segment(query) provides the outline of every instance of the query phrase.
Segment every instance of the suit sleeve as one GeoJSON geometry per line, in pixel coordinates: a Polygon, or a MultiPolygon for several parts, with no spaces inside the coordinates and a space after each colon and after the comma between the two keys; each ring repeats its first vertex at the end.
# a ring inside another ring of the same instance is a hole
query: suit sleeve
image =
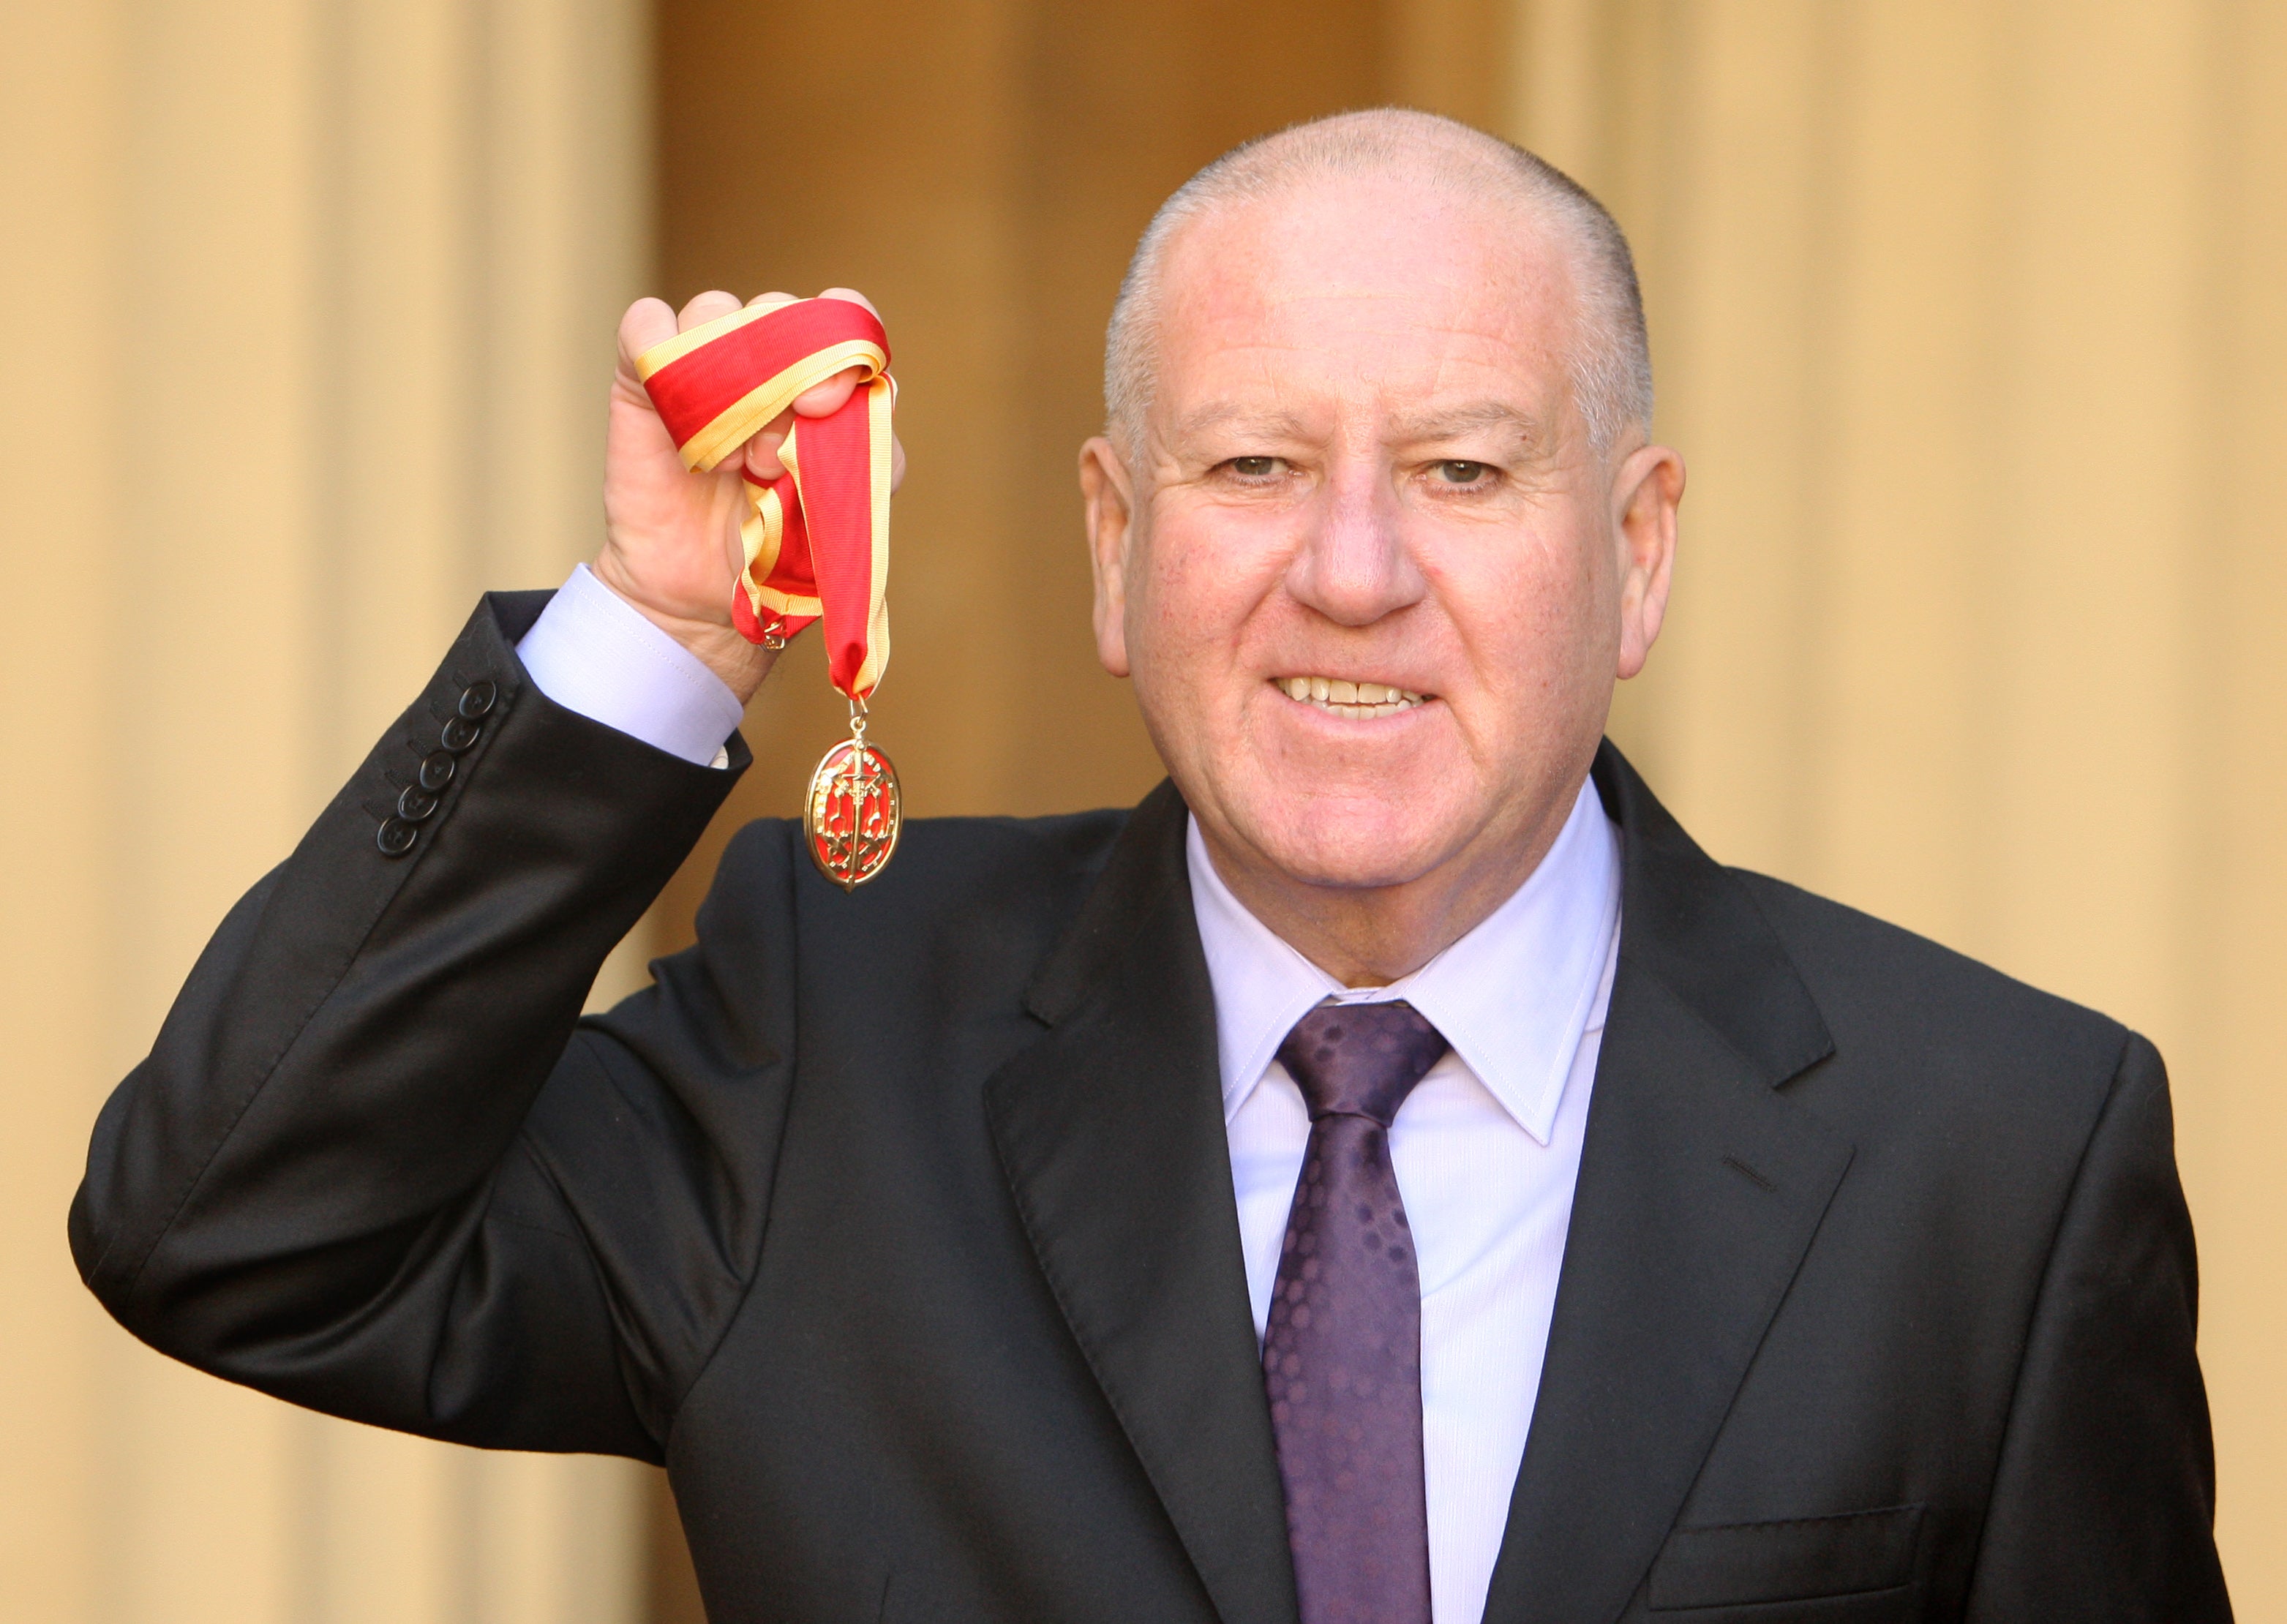
{"type": "Polygon", "coordinates": [[[2010,1624],[2038,1618],[2164,1624],[2220,1624],[2232,1617],[2212,1535],[2214,1479],[2210,1417],[2196,1352],[2196,1269],[2191,1225],[2174,1165],[2171,1113],[2164,1062],[2149,1042],[2130,1037],[2061,1219],[2030,1327],[1966,1614],[1971,1624],[2010,1624]]]}
{"type": "Polygon", "coordinates": [[[769,1130],[705,1121],[703,1076],[721,1064],[722,1034],[694,1046],[691,1029],[708,1025],[704,975],[639,996],[613,1026],[579,1021],[596,970],[687,853],[738,774],[686,764],[553,704],[526,679],[512,649],[545,594],[488,598],[428,686],[284,862],[235,906],[202,955],[146,1058],[101,1111],[69,1229],[83,1279],[125,1327],[164,1353],[290,1400],[371,1423],[484,1446],[659,1456],[678,1380],[732,1298],[716,1134],[769,1130]]]}

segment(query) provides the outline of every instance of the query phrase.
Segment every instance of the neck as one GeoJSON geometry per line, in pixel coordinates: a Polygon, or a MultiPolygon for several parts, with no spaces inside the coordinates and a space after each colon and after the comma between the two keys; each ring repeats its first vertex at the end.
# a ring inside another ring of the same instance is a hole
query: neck
{"type": "Polygon", "coordinates": [[[1238,851],[1201,820],[1200,834],[1217,874],[1242,905],[1268,928],[1347,988],[1383,986],[1413,972],[1483,922],[1520,888],[1545,859],[1570,817],[1576,797],[1569,795],[1542,815],[1523,837],[1500,842],[1482,852],[1466,852],[1413,880],[1379,887],[1343,887],[1301,881],[1238,851]]]}

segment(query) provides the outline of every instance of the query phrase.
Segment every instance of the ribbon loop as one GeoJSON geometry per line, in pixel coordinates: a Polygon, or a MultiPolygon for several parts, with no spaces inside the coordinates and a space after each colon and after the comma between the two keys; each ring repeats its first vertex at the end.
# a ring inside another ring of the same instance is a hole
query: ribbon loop
{"type": "Polygon", "coordinates": [[[827,417],[795,418],[779,454],[787,473],[766,483],[742,468],[749,511],[740,527],[745,562],[732,606],[734,624],[752,642],[792,635],[816,619],[824,619],[830,679],[851,700],[863,700],[878,684],[889,655],[886,587],[894,392],[886,334],[874,313],[852,300],[822,298],[764,300],[677,336],[638,357],[637,370],[688,468],[713,470],[788,408],[800,393],[854,367],[865,371],[845,406],[827,417]]]}

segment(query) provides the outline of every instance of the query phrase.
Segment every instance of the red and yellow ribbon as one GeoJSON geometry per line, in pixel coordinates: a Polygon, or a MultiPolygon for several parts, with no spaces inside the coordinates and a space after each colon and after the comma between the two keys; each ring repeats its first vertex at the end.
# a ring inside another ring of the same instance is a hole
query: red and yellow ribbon
{"type": "Polygon", "coordinates": [[[795,417],[778,454],[787,472],[767,484],[742,468],[750,511],[741,524],[745,564],[732,604],[734,624],[750,642],[786,638],[822,617],[831,681],[854,701],[863,700],[879,682],[890,652],[886,605],[894,392],[885,330],[871,311],[851,300],[820,297],[764,299],[656,345],[637,360],[637,371],[688,468],[709,471],[732,456],[806,390],[856,366],[866,373],[845,406],[827,417],[795,417]]]}

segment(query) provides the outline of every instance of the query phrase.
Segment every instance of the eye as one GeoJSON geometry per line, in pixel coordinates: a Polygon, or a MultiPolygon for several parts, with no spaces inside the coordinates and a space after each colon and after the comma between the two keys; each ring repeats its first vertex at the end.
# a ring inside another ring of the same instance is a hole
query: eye
{"type": "Polygon", "coordinates": [[[1283,469],[1284,459],[1265,456],[1242,456],[1230,460],[1225,465],[1236,475],[1244,479],[1264,479],[1273,477],[1283,469]]]}
{"type": "Polygon", "coordinates": [[[1478,483],[1491,472],[1489,465],[1481,462],[1450,458],[1436,464],[1436,474],[1443,482],[1454,485],[1467,485],[1478,483]]]}

